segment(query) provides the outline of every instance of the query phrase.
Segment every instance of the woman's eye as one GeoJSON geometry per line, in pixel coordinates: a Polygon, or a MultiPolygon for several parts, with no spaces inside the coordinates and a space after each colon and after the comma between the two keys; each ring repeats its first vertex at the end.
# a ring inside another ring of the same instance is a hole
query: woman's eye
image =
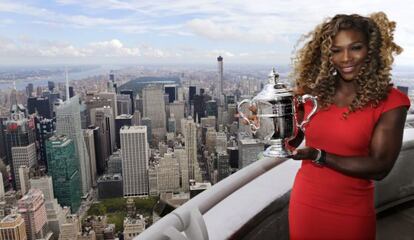
{"type": "Polygon", "coordinates": [[[361,50],[362,48],[362,46],[354,46],[350,49],[355,50],[361,50]]]}
{"type": "Polygon", "coordinates": [[[334,53],[339,53],[341,51],[338,49],[331,49],[331,52],[334,53]]]}

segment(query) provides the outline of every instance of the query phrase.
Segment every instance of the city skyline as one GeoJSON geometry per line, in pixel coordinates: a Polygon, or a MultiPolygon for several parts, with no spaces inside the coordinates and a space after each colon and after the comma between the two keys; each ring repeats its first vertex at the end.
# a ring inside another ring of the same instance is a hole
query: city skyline
{"type": "Polygon", "coordinates": [[[41,1],[11,1],[7,0],[0,2],[0,43],[2,47],[0,51],[0,65],[77,64],[93,63],[100,64],[128,63],[132,64],[155,63],[208,63],[219,55],[223,56],[229,64],[233,63],[288,64],[292,55],[292,51],[299,38],[311,30],[324,19],[339,13],[356,13],[364,15],[383,10],[390,19],[397,22],[395,39],[405,50],[396,60],[396,65],[412,65],[414,58],[414,28],[411,23],[411,11],[414,3],[399,1],[376,1],[374,5],[371,1],[312,1],[311,5],[299,0],[291,1],[228,1],[224,2],[212,1],[175,1],[171,2],[159,0],[150,2],[132,1],[85,1],[73,0],[41,1]]]}

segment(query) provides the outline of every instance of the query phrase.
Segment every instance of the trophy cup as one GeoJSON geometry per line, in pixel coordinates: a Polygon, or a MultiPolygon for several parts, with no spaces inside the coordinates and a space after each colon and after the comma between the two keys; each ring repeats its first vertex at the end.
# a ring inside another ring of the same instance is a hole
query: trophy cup
{"type": "Polygon", "coordinates": [[[317,98],[308,94],[301,96],[295,97],[292,91],[286,88],[284,84],[277,82],[279,76],[273,67],[268,79],[270,81],[264,87],[262,91],[252,99],[246,99],[241,101],[238,105],[239,117],[247,121],[253,134],[262,142],[269,147],[264,151],[263,156],[268,157],[286,157],[291,154],[284,144],[284,139],[289,138],[294,136],[296,132],[295,130],[298,126],[304,133],[305,129],[305,126],[316,112],[318,107],[317,98]],[[304,119],[302,123],[298,124],[295,113],[295,101],[304,104],[307,100],[311,100],[313,103],[313,108],[309,115],[304,119]],[[257,110],[257,121],[255,122],[250,120],[242,110],[244,104],[254,105],[257,110]]]}

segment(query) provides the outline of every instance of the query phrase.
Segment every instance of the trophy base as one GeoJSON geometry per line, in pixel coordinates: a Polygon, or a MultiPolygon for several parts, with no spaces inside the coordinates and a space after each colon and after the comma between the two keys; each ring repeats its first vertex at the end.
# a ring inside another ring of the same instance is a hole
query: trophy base
{"type": "Polygon", "coordinates": [[[273,157],[286,158],[292,154],[286,150],[279,145],[271,145],[263,152],[263,156],[266,157],[273,157]]]}

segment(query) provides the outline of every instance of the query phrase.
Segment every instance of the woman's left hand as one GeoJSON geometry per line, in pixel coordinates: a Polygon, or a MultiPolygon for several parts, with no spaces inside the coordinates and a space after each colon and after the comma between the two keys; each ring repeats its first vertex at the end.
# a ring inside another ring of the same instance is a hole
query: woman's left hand
{"type": "Polygon", "coordinates": [[[314,148],[310,147],[304,147],[306,148],[301,148],[293,150],[292,155],[288,156],[289,157],[295,160],[314,160],[317,158],[318,154],[318,150],[314,148]]]}

